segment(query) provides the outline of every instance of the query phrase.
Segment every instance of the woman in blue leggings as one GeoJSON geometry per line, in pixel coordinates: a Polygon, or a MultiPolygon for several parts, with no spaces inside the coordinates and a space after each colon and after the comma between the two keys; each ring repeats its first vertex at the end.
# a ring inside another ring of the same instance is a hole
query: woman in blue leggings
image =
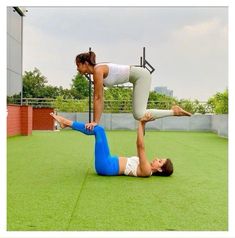
{"type": "Polygon", "coordinates": [[[138,156],[127,157],[117,156],[111,156],[106,136],[105,131],[101,126],[97,125],[96,124],[92,130],[87,129],[84,122],[71,121],[63,117],[51,113],[51,116],[59,123],[61,128],[70,127],[74,130],[81,132],[87,135],[95,135],[95,167],[97,174],[109,176],[124,175],[140,177],[150,177],[151,175],[170,176],[173,172],[173,164],[169,158],[161,158],[155,157],[150,163],[146,156],[144,145],[144,130],[145,124],[149,121],[153,120],[152,115],[147,113],[138,123],[137,135],[137,139],[136,143],[138,156]]]}

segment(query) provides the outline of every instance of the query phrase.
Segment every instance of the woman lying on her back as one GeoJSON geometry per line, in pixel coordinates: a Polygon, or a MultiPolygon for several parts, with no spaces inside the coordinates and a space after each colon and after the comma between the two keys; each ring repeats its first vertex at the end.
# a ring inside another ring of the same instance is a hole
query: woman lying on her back
{"type": "Polygon", "coordinates": [[[161,158],[155,157],[150,163],[146,156],[144,144],[144,130],[145,124],[153,119],[150,113],[145,115],[138,123],[137,136],[137,141],[136,143],[138,156],[129,157],[117,156],[112,156],[110,153],[105,131],[102,127],[98,125],[94,125],[94,128],[91,130],[87,129],[84,122],[71,121],[67,119],[52,113],[50,115],[59,123],[61,128],[70,127],[75,130],[87,135],[95,135],[95,169],[98,175],[104,175],[108,176],[125,175],[141,177],[148,177],[154,175],[166,176],[170,176],[173,172],[173,166],[171,160],[167,158],[161,158]]]}

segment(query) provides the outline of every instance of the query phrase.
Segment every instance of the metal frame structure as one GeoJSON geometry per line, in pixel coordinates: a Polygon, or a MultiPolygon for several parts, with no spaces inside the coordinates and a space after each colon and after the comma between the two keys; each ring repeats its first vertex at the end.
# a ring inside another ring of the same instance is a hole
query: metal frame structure
{"type": "Polygon", "coordinates": [[[140,57],[140,66],[147,69],[150,73],[151,75],[155,70],[155,69],[146,59],[146,51],[144,46],[143,49],[143,55],[144,56],[140,57]]]}

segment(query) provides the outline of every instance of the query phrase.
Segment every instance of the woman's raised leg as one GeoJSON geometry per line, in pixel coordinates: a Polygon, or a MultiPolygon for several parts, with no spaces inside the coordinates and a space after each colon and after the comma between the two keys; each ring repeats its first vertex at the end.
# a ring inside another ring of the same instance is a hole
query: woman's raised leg
{"type": "Polygon", "coordinates": [[[97,173],[101,175],[118,175],[119,171],[119,166],[118,157],[116,156],[111,156],[110,153],[109,147],[106,135],[104,128],[98,125],[95,126],[93,130],[90,130],[86,129],[85,124],[84,122],[71,121],[67,119],[52,113],[50,115],[60,124],[61,128],[70,127],[75,130],[87,135],[94,135],[95,137],[95,168],[97,173]]]}
{"type": "Polygon", "coordinates": [[[107,175],[111,176],[120,174],[119,173],[119,161],[117,156],[111,156],[109,149],[109,147],[106,135],[104,128],[98,125],[94,127],[95,139],[95,168],[97,173],[101,175],[107,175]]]}
{"type": "Polygon", "coordinates": [[[72,121],[61,116],[57,115],[53,114],[55,113],[50,113],[51,116],[59,123],[61,128],[64,129],[62,128],[70,127],[75,130],[82,132],[83,134],[90,135],[94,135],[94,131],[93,131],[86,129],[85,124],[84,122],[72,121]]]}
{"type": "Polygon", "coordinates": [[[171,116],[189,116],[192,114],[188,112],[187,112],[178,106],[173,106],[171,110],[151,109],[147,109],[147,105],[151,83],[151,76],[149,72],[145,69],[141,67],[132,67],[130,73],[130,80],[133,84],[133,96],[132,101],[133,111],[133,115],[136,120],[141,120],[139,119],[143,118],[146,113],[150,113],[154,119],[171,116]]]}

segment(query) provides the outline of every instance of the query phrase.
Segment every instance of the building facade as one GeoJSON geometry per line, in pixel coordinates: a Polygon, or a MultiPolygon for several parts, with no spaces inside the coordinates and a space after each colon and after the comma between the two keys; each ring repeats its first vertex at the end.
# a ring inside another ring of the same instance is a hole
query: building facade
{"type": "Polygon", "coordinates": [[[16,94],[21,94],[22,90],[22,66],[23,44],[23,23],[24,9],[19,7],[7,7],[7,96],[12,96],[16,94]]]}

